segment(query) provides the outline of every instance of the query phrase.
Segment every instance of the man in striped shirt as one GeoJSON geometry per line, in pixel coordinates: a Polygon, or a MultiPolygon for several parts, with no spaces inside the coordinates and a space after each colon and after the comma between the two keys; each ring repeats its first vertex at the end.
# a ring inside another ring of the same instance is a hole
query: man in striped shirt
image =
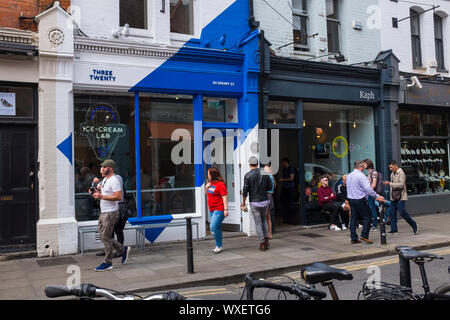
{"type": "Polygon", "coordinates": [[[347,196],[351,209],[351,219],[350,223],[351,241],[352,244],[360,243],[360,240],[365,241],[367,243],[374,243],[369,238],[370,227],[372,215],[367,200],[369,196],[376,198],[376,200],[380,202],[384,201],[385,198],[375,192],[370,185],[369,181],[363,172],[365,167],[363,161],[357,160],[354,165],[354,171],[347,176],[347,196]],[[363,222],[363,229],[359,238],[356,232],[356,223],[360,217],[363,222]]]}

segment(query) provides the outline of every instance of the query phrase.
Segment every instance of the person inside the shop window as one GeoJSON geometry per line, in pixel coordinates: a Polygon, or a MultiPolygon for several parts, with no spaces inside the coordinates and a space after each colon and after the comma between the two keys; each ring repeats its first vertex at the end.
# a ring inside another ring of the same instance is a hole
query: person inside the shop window
{"type": "Polygon", "coordinates": [[[322,210],[330,213],[330,230],[340,231],[347,229],[345,225],[343,217],[343,213],[342,202],[337,202],[337,197],[333,190],[329,185],[329,181],[328,176],[321,176],[320,181],[321,185],[318,190],[318,195],[319,205],[322,210]]]}
{"type": "Polygon", "coordinates": [[[290,166],[289,158],[282,158],[281,163],[283,168],[282,172],[282,176],[279,180],[282,184],[280,199],[282,207],[282,215],[285,222],[289,220],[290,211],[294,200],[295,178],[295,169],[290,166]]]}
{"type": "Polygon", "coordinates": [[[213,167],[208,169],[208,182],[205,187],[205,192],[207,196],[210,222],[210,230],[214,237],[217,246],[213,249],[213,253],[217,254],[223,251],[222,234],[222,221],[229,215],[228,208],[228,197],[227,188],[225,182],[217,168],[213,167]]]}

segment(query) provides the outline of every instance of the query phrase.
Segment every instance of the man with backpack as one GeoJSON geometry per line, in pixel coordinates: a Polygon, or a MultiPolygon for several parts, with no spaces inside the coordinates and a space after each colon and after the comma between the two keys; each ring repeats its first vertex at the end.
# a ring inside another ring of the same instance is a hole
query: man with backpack
{"type": "MultiPolygon", "coordinates": [[[[378,194],[382,194],[384,187],[383,180],[383,176],[379,172],[375,170],[373,162],[371,159],[365,159],[364,162],[365,167],[368,171],[368,176],[369,182],[373,190],[378,194]]],[[[372,215],[373,221],[371,231],[376,231],[378,223],[378,205],[373,197],[369,197],[368,202],[372,215]]]]}

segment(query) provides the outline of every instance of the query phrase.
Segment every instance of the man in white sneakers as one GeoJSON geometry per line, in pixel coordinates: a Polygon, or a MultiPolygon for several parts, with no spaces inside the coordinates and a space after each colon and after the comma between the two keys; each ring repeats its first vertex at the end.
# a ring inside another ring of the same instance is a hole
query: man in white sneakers
{"type": "Polygon", "coordinates": [[[112,160],[105,160],[101,165],[105,178],[100,184],[101,189],[94,192],[93,197],[96,199],[100,200],[100,206],[101,210],[98,227],[100,239],[104,244],[105,248],[105,258],[103,263],[94,270],[97,271],[104,271],[112,269],[113,250],[115,249],[122,254],[122,264],[126,263],[130,252],[130,246],[124,246],[112,237],[113,231],[119,217],[119,203],[122,199],[122,186],[118,178],[114,174],[115,162],[112,160]]]}

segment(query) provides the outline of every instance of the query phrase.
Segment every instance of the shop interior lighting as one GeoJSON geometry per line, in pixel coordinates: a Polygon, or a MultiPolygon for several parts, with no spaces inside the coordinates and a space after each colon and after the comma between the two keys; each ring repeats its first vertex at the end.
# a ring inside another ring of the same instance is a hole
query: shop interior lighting
{"type": "Polygon", "coordinates": [[[353,128],[356,128],[357,126],[355,120],[353,123],[353,128]]]}
{"type": "Polygon", "coordinates": [[[332,121],[329,121],[329,126],[331,129],[332,125],[332,121]]]}
{"type": "Polygon", "coordinates": [[[303,120],[303,127],[306,127],[306,120],[303,120]]]}

